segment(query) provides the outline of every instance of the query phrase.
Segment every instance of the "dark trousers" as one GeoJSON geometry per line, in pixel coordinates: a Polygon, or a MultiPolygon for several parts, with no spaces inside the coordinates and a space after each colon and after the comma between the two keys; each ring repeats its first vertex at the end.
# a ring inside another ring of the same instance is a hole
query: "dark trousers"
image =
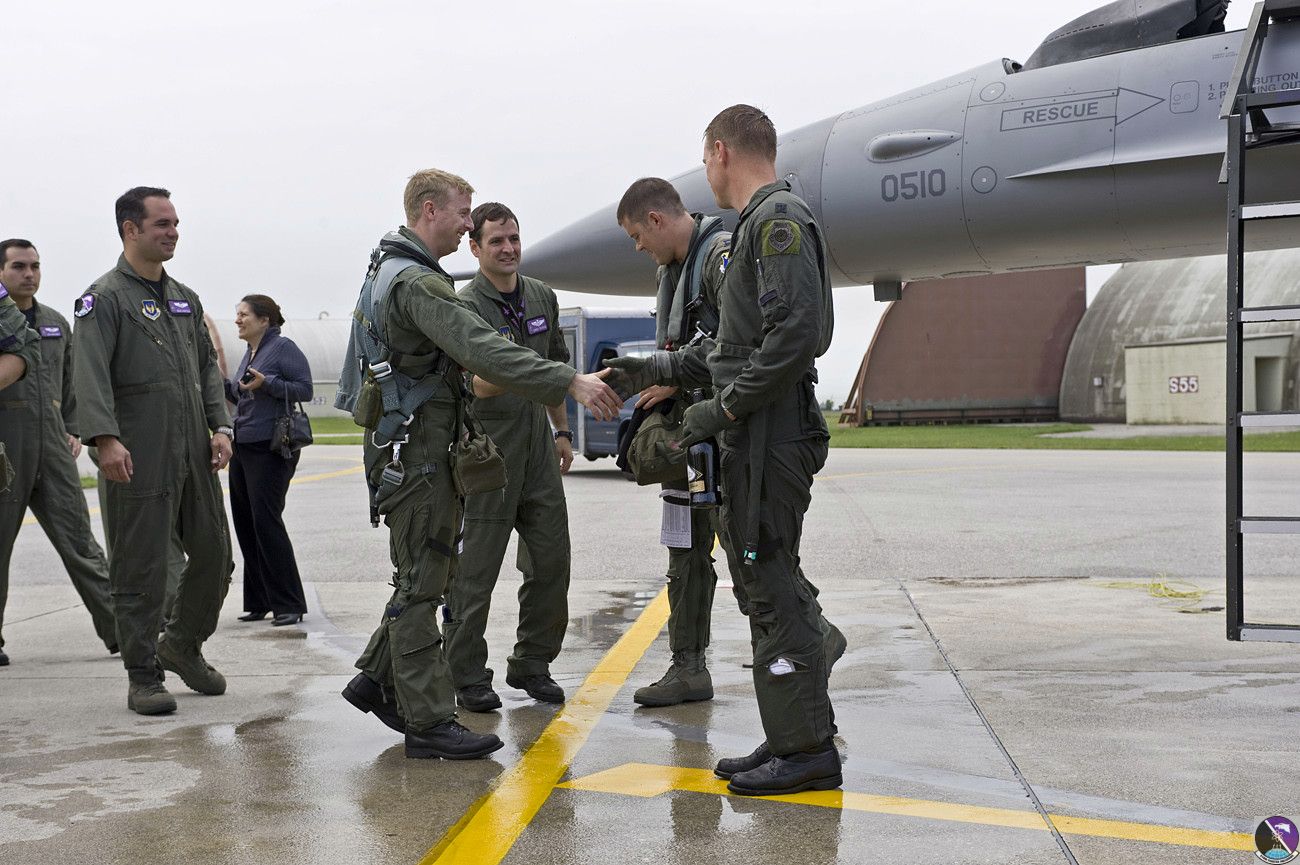
{"type": "Polygon", "coordinates": [[[305,598],[292,546],[283,519],[286,494],[299,460],[297,452],[287,460],[269,449],[269,442],[236,443],[229,469],[231,506],[235,531],[244,561],[244,610],[253,613],[306,613],[305,598]]]}

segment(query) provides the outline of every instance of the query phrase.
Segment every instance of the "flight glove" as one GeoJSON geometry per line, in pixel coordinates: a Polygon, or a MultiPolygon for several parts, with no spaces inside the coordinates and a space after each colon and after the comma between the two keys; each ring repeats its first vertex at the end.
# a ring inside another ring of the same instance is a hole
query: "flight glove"
{"type": "Polygon", "coordinates": [[[653,385],[662,384],[671,384],[673,376],[671,353],[667,351],[656,351],[647,357],[625,356],[605,359],[604,366],[615,371],[605,380],[624,400],[640,392],[653,385]]]}
{"type": "Polygon", "coordinates": [[[731,420],[726,416],[719,397],[689,406],[685,411],[681,427],[681,439],[676,443],[678,447],[685,448],[696,442],[714,437],[720,432],[736,425],[736,421],[731,420]]]}

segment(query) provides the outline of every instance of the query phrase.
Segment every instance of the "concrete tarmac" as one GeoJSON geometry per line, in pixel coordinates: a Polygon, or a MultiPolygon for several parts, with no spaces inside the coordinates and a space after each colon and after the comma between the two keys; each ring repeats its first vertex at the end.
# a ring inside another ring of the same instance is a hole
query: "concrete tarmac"
{"type": "MultiPolygon", "coordinates": [[[[503,710],[460,719],[507,742],[489,761],[407,761],[399,737],[338,695],[390,592],[386,529],[369,528],[357,447],[315,446],[305,451],[285,514],[307,584],[310,613],[298,628],[241,623],[240,569],[206,656],[230,681],[224,697],[200,696],[169,676],[180,707],[174,715],[145,719],[125,709],[126,679],[119,660],[105,654],[54,553],[37,525],[24,527],[16,547],[5,631],[12,666],[0,669],[0,862],[28,865],[91,863],[607,863],[1246,863],[1258,819],[1275,814],[1299,816],[1300,646],[1227,642],[1224,637],[1224,461],[1221,454],[1059,451],[835,450],[815,485],[802,548],[804,568],[850,644],[831,681],[844,765],[844,790],[771,801],[728,796],[709,771],[719,757],[748,753],[761,739],[748,662],[749,632],[725,586],[717,594],[710,662],[717,694],[711,702],[651,710],[634,707],[632,690],[657,678],[668,664],[657,496],[624,480],[607,461],[579,464],[567,479],[574,554],[569,634],[552,672],[571,697],[564,708],[535,703],[503,683],[517,608],[513,550],[498,585],[489,640],[503,710]],[[1172,601],[1149,595],[1152,581],[1205,591],[1172,601]]],[[[1295,537],[1247,538],[1247,619],[1300,623],[1295,537]]],[[[1300,514],[1300,458],[1292,454],[1247,454],[1247,504],[1255,514],[1300,514]]]]}

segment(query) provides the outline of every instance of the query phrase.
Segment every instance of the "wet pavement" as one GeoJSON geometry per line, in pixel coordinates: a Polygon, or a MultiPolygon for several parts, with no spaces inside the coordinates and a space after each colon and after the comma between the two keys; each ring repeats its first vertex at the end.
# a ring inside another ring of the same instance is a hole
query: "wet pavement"
{"type": "MultiPolygon", "coordinates": [[[[12,666],[0,669],[0,863],[520,863],[1138,863],[1242,863],[1254,860],[1250,835],[1261,816],[1300,814],[1295,766],[1300,755],[1300,646],[1228,643],[1223,633],[1223,457],[1201,453],[836,450],[818,480],[802,548],[805,568],[850,644],[831,681],[844,763],[844,790],[768,801],[729,796],[708,770],[719,757],[748,753],[761,737],[748,669],[749,634],[726,588],[717,591],[710,662],[717,696],[711,701],[651,711],[633,706],[630,695],[668,665],[656,496],[623,480],[607,462],[580,464],[566,481],[575,553],[569,634],[553,673],[572,698],[564,708],[537,704],[497,679],[503,710],[460,719],[507,742],[489,761],[406,761],[399,737],[337,696],[388,595],[387,532],[368,527],[357,448],[317,446],[305,452],[286,515],[308,586],[310,614],[298,628],[235,621],[242,607],[238,577],[206,655],[230,679],[228,694],[206,698],[169,679],[180,705],[175,715],[145,719],[127,711],[121,662],[105,653],[40,528],[25,527],[16,547],[5,633],[12,666]],[[1206,592],[1176,601],[1151,597],[1143,588],[1152,581],[1187,581],[1206,592]]],[[[1248,538],[1247,618],[1300,623],[1295,539],[1248,538]]],[[[1300,458],[1289,454],[1247,454],[1247,503],[1253,512],[1300,513],[1300,458]]],[[[511,648],[518,578],[508,566],[497,589],[489,645],[498,672],[511,648]]]]}

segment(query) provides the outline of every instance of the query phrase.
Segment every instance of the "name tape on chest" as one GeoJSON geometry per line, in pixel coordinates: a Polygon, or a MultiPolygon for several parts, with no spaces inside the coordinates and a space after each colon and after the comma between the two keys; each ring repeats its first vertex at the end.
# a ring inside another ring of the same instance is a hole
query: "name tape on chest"
{"type": "Polygon", "coordinates": [[[173,315],[192,315],[193,311],[190,302],[186,300],[169,300],[167,301],[168,311],[173,315]]]}
{"type": "Polygon", "coordinates": [[[549,324],[544,316],[537,316],[526,321],[526,327],[528,335],[533,336],[547,332],[549,329],[549,324]]]}
{"type": "Polygon", "coordinates": [[[44,339],[62,338],[64,336],[63,329],[59,326],[40,326],[38,330],[40,336],[44,339]]]}

